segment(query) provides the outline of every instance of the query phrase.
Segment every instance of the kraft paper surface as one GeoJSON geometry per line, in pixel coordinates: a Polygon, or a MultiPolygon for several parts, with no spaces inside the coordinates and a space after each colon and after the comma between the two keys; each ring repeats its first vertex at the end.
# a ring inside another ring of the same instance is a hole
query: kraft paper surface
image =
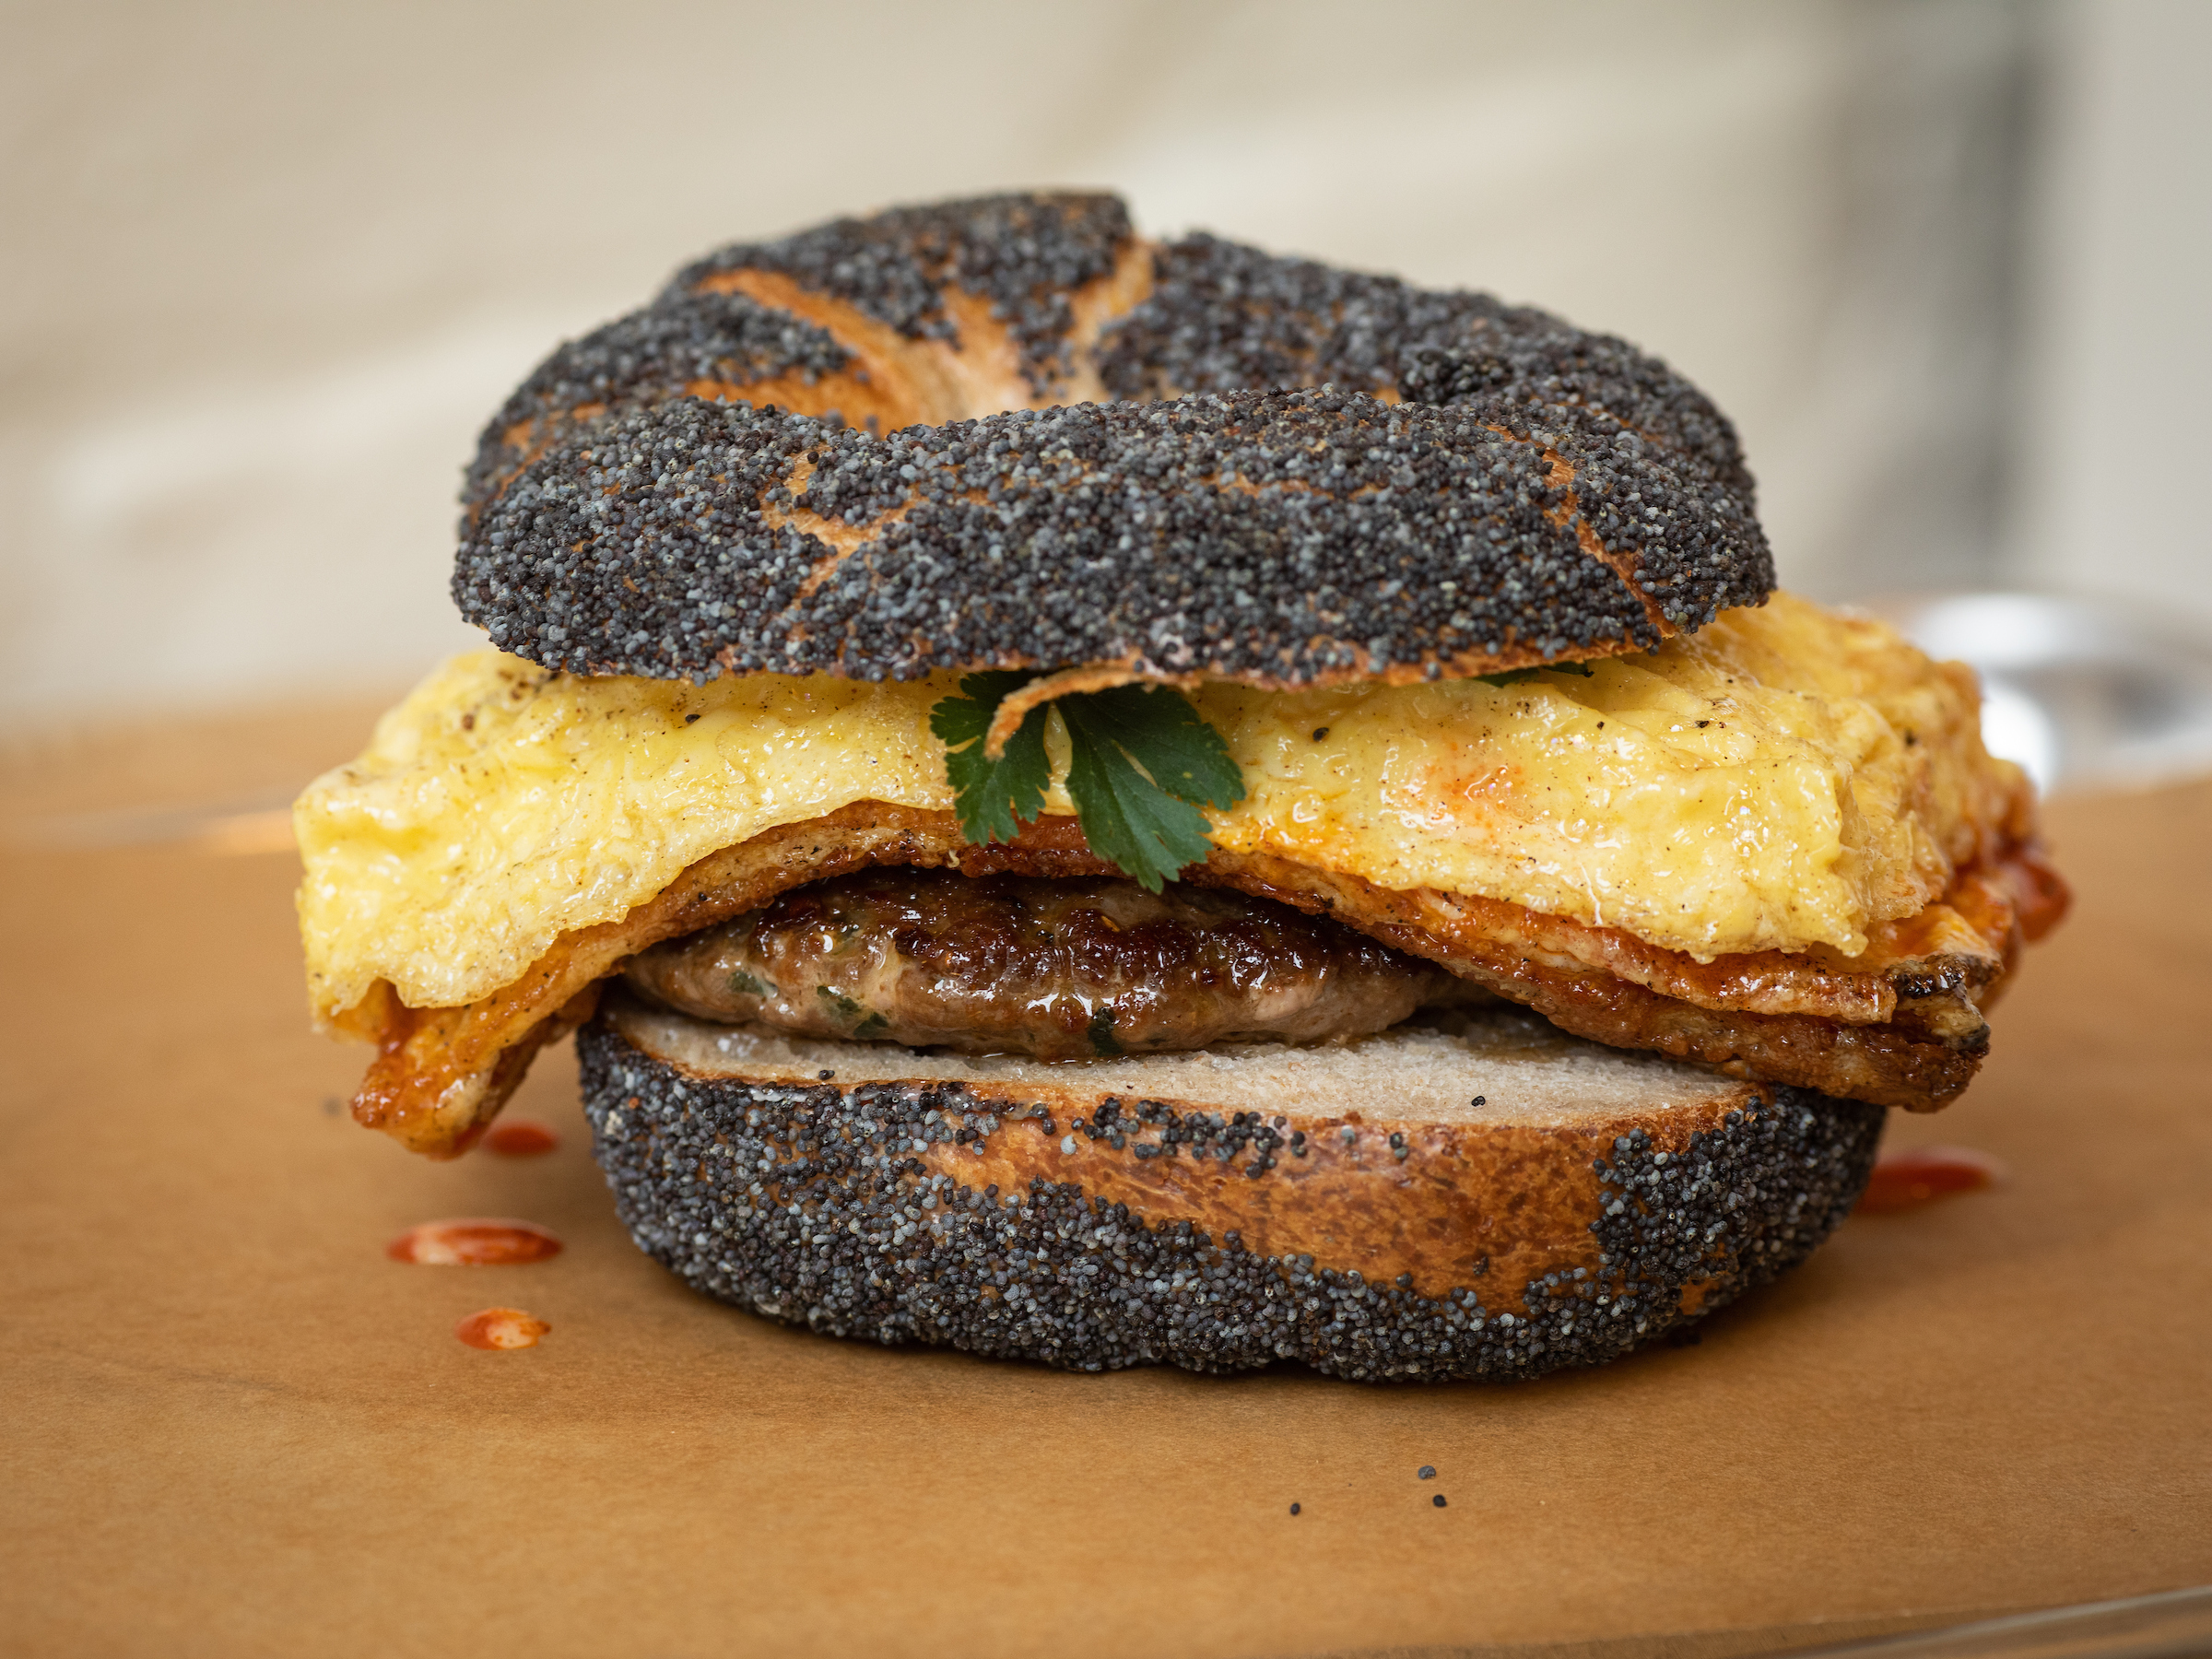
{"type": "Polygon", "coordinates": [[[698,1299],[630,1246],[591,1161],[566,1050],[544,1058],[512,1108],[562,1135],[547,1157],[425,1162],[342,1114],[366,1053],[308,1030],[279,807],[306,775],[358,748],[367,712],[328,709],[54,744],[6,759],[1,1216],[6,1241],[0,1643],[19,1653],[1264,1655],[1496,1652],[1633,1655],[1756,1653],[2212,1580],[2212,786],[2056,803],[2048,822],[2079,902],[1994,1015],[1994,1055],[1965,1099],[1936,1118],[1891,1117],[1890,1144],[1960,1143],[2007,1162],[2009,1182],[1900,1215],[1856,1217],[1802,1270],[1705,1322],[1700,1341],[1521,1385],[1366,1387],[1288,1368],[1224,1380],[1152,1369],[1096,1377],[819,1338],[698,1299]],[[429,1267],[387,1260],[385,1242],[418,1221],[510,1215],[553,1230],[566,1252],[526,1267],[429,1267]],[[487,1353],[455,1340],[455,1322],[493,1304],[524,1309],[551,1325],[536,1348],[487,1353]]]}

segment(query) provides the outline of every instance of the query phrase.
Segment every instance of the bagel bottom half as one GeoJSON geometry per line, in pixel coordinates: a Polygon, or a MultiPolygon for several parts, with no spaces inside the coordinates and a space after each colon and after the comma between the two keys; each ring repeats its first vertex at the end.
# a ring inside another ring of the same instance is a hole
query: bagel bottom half
{"type": "Polygon", "coordinates": [[[1272,1047],[1056,1063],[922,1053],[888,1044],[796,1040],[666,1013],[618,994],[579,1036],[585,1109],[621,1218],[641,1247],[704,1294],[818,1332],[888,1344],[925,1343],[1091,1371],[1158,1362],[1219,1373],[1290,1359],[1348,1379],[1517,1378],[1614,1358],[1713,1309],[1801,1261],[1846,1216],[1870,1172],[1884,1110],[1590,1044],[1512,1010],[1456,1015],[1332,1048],[1272,1047]]]}

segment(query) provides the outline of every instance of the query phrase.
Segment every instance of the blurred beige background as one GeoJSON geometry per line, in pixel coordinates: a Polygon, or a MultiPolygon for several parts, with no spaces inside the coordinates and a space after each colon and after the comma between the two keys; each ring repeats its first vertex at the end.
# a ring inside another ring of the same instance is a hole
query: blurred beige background
{"type": "Polygon", "coordinates": [[[1270,247],[1538,303],[1656,350],[1709,389],[1740,424],[1787,582],[1833,598],[1901,588],[2041,582],[2211,606],[2212,531],[2166,493],[2203,471],[2212,352],[2201,296],[2211,243],[2212,131],[2198,77],[2212,56],[2212,6],[2198,0],[1677,0],[1674,3],[882,5],[285,4],[218,0],[199,5],[10,4],[0,75],[0,732],[18,735],[124,712],[393,688],[473,638],[444,596],[457,471],[488,412],[552,344],[641,302],[677,264],[723,241],[770,235],[871,206],[1038,183],[1117,186],[1154,232],[1201,227],[1270,247]]]}

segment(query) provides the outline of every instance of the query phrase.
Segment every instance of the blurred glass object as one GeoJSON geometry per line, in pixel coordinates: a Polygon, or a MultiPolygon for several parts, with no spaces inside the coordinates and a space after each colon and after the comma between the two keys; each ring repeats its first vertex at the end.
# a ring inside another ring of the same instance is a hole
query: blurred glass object
{"type": "Polygon", "coordinates": [[[1995,592],[1901,595],[1868,602],[1865,607],[1892,623],[1932,656],[1965,661],[1979,672],[1983,685],[1983,735],[1990,750],[2023,765],[2041,791],[2141,787],[2212,774],[2212,630],[2151,617],[2123,604],[2074,596],[1995,592]]]}
{"type": "Polygon", "coordinates": [[[2065,1607],[1806,1653],[1794,1649],[1799,1659],[2188,1659],[2212,1653],[2212,1587],[2194,1588],[2065,1607]]]}

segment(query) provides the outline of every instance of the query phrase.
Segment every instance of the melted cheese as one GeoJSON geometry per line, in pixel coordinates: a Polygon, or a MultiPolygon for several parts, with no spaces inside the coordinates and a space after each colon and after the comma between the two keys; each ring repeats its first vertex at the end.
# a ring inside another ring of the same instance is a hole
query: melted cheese
{"type": "MultiPolygon", "coordinates": [[[[2018,771],[1983,751],[1972,677],[1959,665],[1933,664],[1881,626],[1780,595],[1653,653],[1596,662],[1589,677],[1549,672],[1500,688],[1476,680],[1279,694],[1216,684],[1194,694],[1244,770],[1248,799],[1216,820],[1216,844],[1347,872],[1393,889],[1431,886],[1606,925],[1698,957],[1824,945],[1855,955],[1873,924],[1912,914],[1940,895],[2020,790],[2018,771]]],[[[386,979],[410,1006],[461,1006],[514,982],[562,931],[616,920],[701,857],[765,830],[866,799],[944,810],[953,803],[927,713],[955,677],[900,685],[757,676],[709,683],[560,676],[489,650],[454,658],[382,720],[366,754],[312,784],[294,811],[307,873],[299,900],[315,1008],[328,1020],[386,979]]],[[[1046,811],[1073,811],[1056,779],[1046,811]]]]}

